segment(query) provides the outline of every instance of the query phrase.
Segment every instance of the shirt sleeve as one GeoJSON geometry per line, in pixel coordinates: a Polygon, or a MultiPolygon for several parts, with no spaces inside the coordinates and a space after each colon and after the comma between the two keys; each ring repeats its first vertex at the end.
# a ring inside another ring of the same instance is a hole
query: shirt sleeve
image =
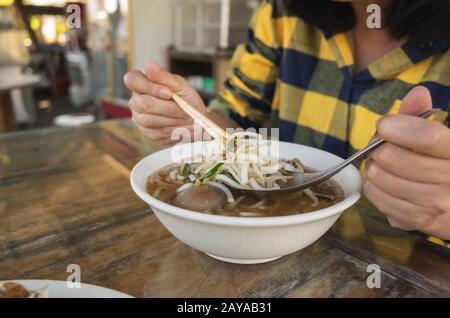
{"type": "Polygon", "coordinates": [[[273,6],[270,2],[264,1],[254,14],[250,22],[248,33],[247,42],[242,44],[237,47],[231,61],[231,66],[224,84],[224,88],[220,93],[219,97],[212,101],[208,110],[220,112],[233,120],[241,127],[245,129],[250,127],[259,128],[264,126],[269,119],[278,70],[277,63],[277,54],[274,29],[273,24],[273,6]]]}

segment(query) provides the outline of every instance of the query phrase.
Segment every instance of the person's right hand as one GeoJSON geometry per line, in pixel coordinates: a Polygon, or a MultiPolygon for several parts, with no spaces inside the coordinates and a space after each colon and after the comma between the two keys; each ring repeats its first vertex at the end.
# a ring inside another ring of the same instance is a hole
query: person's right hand
{"type": "Polygon", "coordinates": [[[178,141],[171,138],[175,129],[180,128],[186,128],[183,130],[177,129],[178,138],[183,131],[193,136],[193,120],[171,99],[172,93],[179,95],[205,115],[206,107],[200,96],[195,90],[185,79],[178,75],[169,73],[161,68],[154,62],[148,62],[143,71],[135,70],[127,73],[124,77],[125,84],[132,92],[132,96],[129,103],[132,113],[132,119],[143,134],[150,139],[160,144],[168,144],[178,141]]]}

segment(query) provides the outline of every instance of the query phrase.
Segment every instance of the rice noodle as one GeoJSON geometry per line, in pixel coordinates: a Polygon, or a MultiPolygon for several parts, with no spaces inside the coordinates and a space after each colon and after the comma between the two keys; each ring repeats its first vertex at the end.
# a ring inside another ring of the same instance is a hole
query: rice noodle
{"type": "Polygon", "coordinates": [[[222,174],[219,174],[215,176],[215,180],[217,181],[218,180],[222,181],[226,184],[230,185],[231,187],[240,188],[244,188],[239,184],[237,183],[227,176],[222,174]]]}
{"type": "Polygon", "coordinates": [[[225,165],[227,164],[223,165],[222,165],[220,170],[218,171],[226,171],[230,173],[237,181],[241,183],[241,179],[238,174],[234,169],[234,168],[229,165],[225,165]]]}
{"type": "MultiPolygon", "coordinates": [[[[238,132],[231,135],[228,145],[233,147],[215,149],[212,153],[208,153],[206,149],[201,157],[197,155],[182,162],[186,163],[190,162],[188,178],[190,182],[217,182],[225,184],[231,187],[238,188],[260,190],[266,190],[279,189],[281,184],[286,182],[293,177],[288,173],[298,173],[301,168],[301,163],[297,160],[292,161],[282,160],[272,154],[273,146],[273,141],[263,139],[262,136],[254,132],[238,132]],[[200,158],[202,161],[191,161],[200,158]],[[221,165],[217,166],[219,162],[221,165]]],[[[186,177],[181,175],[184,169],[178,169],[170,174],[170,178],[182,180],[186,177]]]]}
{"type": "Polygon", "coordinates": [[[308,188],[302,191],[313,201],[312,206],[313,207],[317,207],[319,204],[319,200],[317,196],[315,195],[313,191],[308,188]]]}
{"type": "Polygon", "coordinates": [[[227,202],[230,203],[234,203],[235,201],[234,197],[230,190],[224,185],[220,183],[216,182],[214,182],[210,181],[208,184],[221,190],[226,194],[227,198],[227,202]]]}
{"type": "Polygon", "coordinates": [[[241,171],[240,169],[241,175],[241,184],[243,185],[247,185],[249,181],[248,176],[249,165],[248,163],[245,163],[241,164],[241,171]]]}
{"type": "Polygon", "coordinates": [[[279,165],[280,164],[276,163],[269,166],[264,166],[261,168],[261,172],[264,174],[275,174],[279,169],[279,165]]]}
{"type": "Polygon", "coordinates": [[[237,198],[233,204],[233,205],[237,205],[238,204],[246,198],[246,195],[242,195],[238,198],[237,198]]]}
{"type": "Polygon", "coordinates": [[[258,190],[265,190],[264,188],[260,186],[254,178],[251,178],[249,181],[249,182],[253,189],[258,190]]]}
{"type": "Polygon", "coordinates": [[[291,172],[298,172],[298,170],[292,165],[288,163],[285,163],[282,168],[286,171],[291,172]]]}
{"type": "Polygon", "coordinates": [[[184,184],[177,189],[176,191],[177,193],[180,192],[184,191],[192,187],[194,185],[191,183],[188,183],[184,184]]]}
{"type": "Polygon", "coordinates": [[[266,200],[264,199],[260,200],[262,201],[257,202],[257,203],[250,206],[249,207],[250,209],[254,209],[258,208],[262,206],[266,203],[266,200]]]}
{"type": "Polygon", "coordinates": [[[262,183],[264,182],[264,177],[259,168],[257,164],[253,163],[252,164],[251,163],[252,167],[252,168],[258,178],[261,184],[262,183]]]}

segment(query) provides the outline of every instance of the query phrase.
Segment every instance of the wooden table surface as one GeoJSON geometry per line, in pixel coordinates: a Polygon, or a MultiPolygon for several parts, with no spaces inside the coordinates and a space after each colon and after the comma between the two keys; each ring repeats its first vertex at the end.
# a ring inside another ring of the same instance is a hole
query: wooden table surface
{"type": "Polygon", "coordinates": [[[69,264],[79,264],[82,282],[104,286],[140,297],[379,297],[450,297],[450,249],[426,240],[416,234],[391,228],[380,213],[364,200],[346,212],[326,235],[307,248],[269,263],[257,265],[237,265],[220,262],[192,249],[176,239],[161,225],[148,206],[133,194],[128,177],[130,170],[136,162],[156,149],[143,139],[128,120],[103,122],[78,128],[58,128],[12,133],[0,135],[0,280],[21,279],[52,279],[65,280],[69,274],[66,270],[69,264]],[[381,288],[369,289],[366,284],[368,264],[378,264],[381,269],[381,288]]]}

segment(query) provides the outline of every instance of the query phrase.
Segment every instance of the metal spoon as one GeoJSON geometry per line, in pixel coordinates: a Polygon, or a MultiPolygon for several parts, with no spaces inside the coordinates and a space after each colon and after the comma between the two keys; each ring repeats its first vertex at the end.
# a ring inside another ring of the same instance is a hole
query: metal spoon
{"type": "MultiPolygon", "coordinates": [[[[382,138],[378,138],[367,146],[340,163],[327,169],[321,171],[309,173],[294,173],[292,178],[288,184],[280,184],[281,189],[265,190],[258,190],[243,188],[235,188],[241,191],[248,192],[267,193],[269,192],[274,193],[291,192],[305,189],[323,182],[329,179],[353,162],[367,154],[370,151],[376,148],[385,142],[382,138]]],[[[417,117],[426,118],[442,110],[441,109],[435,108],[422,113],[417,117]]],[[[228,184],[228,186],[234,187],[233,186],[228,184]]]]}

